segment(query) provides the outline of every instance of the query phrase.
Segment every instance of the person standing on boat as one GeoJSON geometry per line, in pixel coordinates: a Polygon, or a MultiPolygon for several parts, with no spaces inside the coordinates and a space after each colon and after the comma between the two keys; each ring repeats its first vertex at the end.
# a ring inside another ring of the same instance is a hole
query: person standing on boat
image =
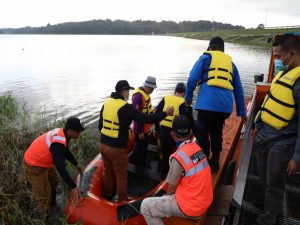
{"type": "Polygon", "coordinates": [[[81,199],[81,192],[72,179],[66,169],[66,159],[77,168],[78,172],[81,173],[81,169],[73,155],[69,150],[68,146],[71,139],[76,139],[84,129],[78,118],[72,117],[67,120],[64,128],[58,128],[45,133],[36,139],[34,141],[30,146],[25,153],[22,168],[25,175],[25,179],[32,185],[32,195],[37,203],[37,212],[43,214],[47,214],[51,206],[56,204],[56,198],[57,176],[54,167],[55,166],[64,182],[68,185],[69,189],[73,191],[75,200],[81,199]]]}
{"type": "MultiPolygon", "coordinates": [[[[171,135],[172,125],[174,118],[179,115],[187,115],[187,108],[185,104],[184,96],[186,91],[186,86],[183,82],[178,82],[175,88],[174,95],[170,95],[166,96],[161,100],[156,108],[155,113],[165,111],[167,107],[172,106],[174,107],[174,114],[163,119],[160,123],[155,125],[155,130],[159,137],[161,145],[160,149],[162,154],[162,166],[161,171],[165,176],[168,172],[169,168],[169,158],[172,153],[176,150],[176,144],[174,140],[171,135]]],[[[194,123],[193,118],[191,118],[191,123],[194,123]]]]}
{"type": "Polygon", "coordinates": [[[159,197],[150,197],[144,199],[141,205],[141,212],[145,219],[148,225],[164,225],[162,218],[166,217],[175,216],[191,219],[197,219],[206,212],[209,206],[211,205],[213,197],[213,193],[211,171],[206,156],[201,149],[195,142],[191,142],[190,139],[192,133],[190,120],[186,116],[180,115],[173,120],[172,132],[172,136],[178,147],[175,153],[170,156],[170,168],[166,180],[168,186],[166,195],[159,197]]]}
{"type": "Polygon", "coordinates": [[[115,87],[115,92],[111,92],[111,97],[105,101],[100,112],[100,115],[98,127],[101,134],[100,143],[100,150],[104,166],[102,180],[103,178],[104,191],[103,193],[104,197],[109,198],[113,197],[115,190],[113,179],[113,174],[115,174],[118,199],[115,200],[122,201],[128,200],[127,191],[127,172],[128,158],[126,149],[129,138],[129,127],[133,120],[140,121],[147,123],[156,123],[168,116],[173,114],[174,108],[169,108],[164,112],[157,114],[148,115],[134,108],[133,105],[127,103],[129,96],[129,91],[134,89],[129,84],[127,80],[119,80],[115,87]]]}
{"type": "Polygon", "coordinates": [[[198,83],[200,87],[198,95],[194,108],[194,109],[198,111],[197,120],[197,132],[196,137],[198,143],[209,159],[210,155],[210,149],[212,152],[212,157],[210,161],[211,168],[215,171],[219,170],[219,157],[222,150],[222,132],[225,121],[230,115],[233,109],[233,97],[235,98],[237,114],[238,116],[242,117],[243,122],[246,122],[246,111],[243,90],[238,70],[231,58],[228,54],[224,53],[224,42],[222,38],[218,37],[213,37],[210,41],[207,49],[194,65],[190,73],[187,84],[187,92],[185,98],[187,105],[192,105],[193,93],[198,83]]]}
{"type": "Polygon", "coordinates": [[[262,225],[272,225],[276,224],[277,218],[283,199],[285,188],[287,175],[290,176],[295,174],[297,170],[300,170],[300,127],[299,123],[300,109],[300,41],[296,36],[289,34],[285,34],[276,38],[273,44],[273,54],[276,60],[281,60],[285,67],[285,71],[280,71],[273,80],[269,92],[266,96],[260,110],[255,119],[255,127],[256,135],[253,145],[253,151],[257,151],[257,163],[260,183],[263,190],[263,194],[262,199],[264,207],[263,212],[258,215],[257,220],[257,224],[262,225]]]}
{"type": "MultiPolygon", "coordinates": [[[[146,156],[148,145],[148,136],[151,130],[152,124],[146,123],[142,121],[138,121],[134,120],[134,128],[135,142],[132,154],[130,157],[130,161],[137,165],[142,165],[140,166],[146,165],[146,156]]],[[[150,96],[156,87],[157,89],[156,81],[156,77],[148,76],[143,84],[143,86],[136,89],[132,96],[132,103],[135,109],[139,111],[149,115],[153,113],[152,105],[150,96]]]]}

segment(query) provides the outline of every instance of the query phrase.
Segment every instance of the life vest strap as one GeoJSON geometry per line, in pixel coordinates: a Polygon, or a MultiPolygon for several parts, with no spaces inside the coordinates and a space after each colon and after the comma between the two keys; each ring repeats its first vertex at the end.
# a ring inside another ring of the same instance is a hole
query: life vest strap
{"type": "Polygon", "coordinates": [[[102,127],[105,129],[110,130],[114,130],[118,131],[120,130],[116,128],[112,128],[104,126],[102,127]]]}
{"type": "Polygon", "coordinates": [[[217,70],[229,73],[232,77],[233,75],[233,73],[228,70],[229,69],[219,68],[211,68],[207,71],[212,71],[217,70]]]}
{"type": "Polygon", "coordinates": [[[293,88],[293,86],[283,82],[278,79],[277,81],[276,79],[276,83],[281,85],[292,90],[293,88]]]}
{"type": "Polygon", "coordinates": [[[285,122],[290,122],[290,120],[287,120],[276,114],[269,110],[265,108],[260,108],[261,111],[264,111],[268,113],[277,119],[282,121],[285,122]]]}
{"type": "Polygon", "coordinates": [[[291,108],[295,108],[295,105],[289,104],[282,101],[274,97],[271,92],[267,92],[269,93],[267,95],[274,101],[281,105],[291,108]]]}
{"type": "Polygon", "coordinates": [[[232,80],[225,78],[227,77],[221,76],[215,76],[211,77],[201,81],[198,85],[200,85],[208,81],[209,80],[218,78],[216,79],[220,79],[228,81],[232,84],[233,84],[232,80]]]}
{"type": "Polygon", "coordinates": [[[105,119],[104,118],[104,122],[110,123],[115,125],[119,125],[119,123],[113,122],[109,120],[105,119]]]}

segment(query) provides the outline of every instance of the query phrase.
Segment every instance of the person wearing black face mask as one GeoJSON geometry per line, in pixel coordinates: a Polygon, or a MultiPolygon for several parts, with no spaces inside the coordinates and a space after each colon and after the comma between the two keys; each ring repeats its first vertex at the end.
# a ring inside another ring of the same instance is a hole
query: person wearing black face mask
{"type": "Polygon", "coordinates": [[[256,224],[263,225],[275,225],[285,190],[286,177],[293,175],[300,169],[300,135],[299,137],[300,129],[299,121],[300,111],[300,41],[295,35],[287,34],[278,37],[273,44],[273,54],[276,60],[282,61],[285,70],[278,73],[272,82],[270,90],[265,99],[255,119],[255,131],[256,135],[253,146],[253,151],[257,151],[257,163],[260,183],[263,190],[261,198],[264,210],[257,218],[256,224]]]}

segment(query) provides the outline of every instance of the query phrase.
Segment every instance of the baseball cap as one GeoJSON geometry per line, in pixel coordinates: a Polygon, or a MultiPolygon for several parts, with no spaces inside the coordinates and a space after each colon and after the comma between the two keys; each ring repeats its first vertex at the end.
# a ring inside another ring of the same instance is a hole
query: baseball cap
{"type": "Polygon", "coordinates": [[[189,134],[191,129],[191,125],[190,121],[186,116],[180,115],[176,117],[175,118],[173,121],[172,131],[180,135],[185,136],[189,134]]]}
{"type": "Polygon", "coordinates": [[[143,84],[144,86],[152,88],[157,88],[156,82],[156,78],[152,76],[147,76],[147,77],[144,83],[143,84]]]}
{"type": "Polygon", "coordinates": [[[68,118],[65,125],[65,129],[69,129],[74,131],[81,132],[85,129],[82,125],[80,121],[81,120],[75,117],[71,117],[69,118],[68,118]]]}
{"type": "Polygon", "coordinates": [[[134,88],[130,86],[127,80],[119,80],[116,85],[115,88],[116,92],[122,92],[122,91],[127,89],[134,90],[134,88]]]}

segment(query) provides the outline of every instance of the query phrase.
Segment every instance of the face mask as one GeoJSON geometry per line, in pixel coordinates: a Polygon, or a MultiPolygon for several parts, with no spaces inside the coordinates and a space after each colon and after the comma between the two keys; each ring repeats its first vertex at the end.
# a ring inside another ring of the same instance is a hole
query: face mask
{"type": "Polygon", "coordinates": [[[288,69],[287,66],[284,65],[281,59],[275,59],[274,62],[274,76],[276,76],[279,71],[286,71],[288,69]]]}
{"type": "Polygon", "coordinates": [[[282,59],[275,59],[274,62],[274,76],[276,76],[279,71],[284,71],[288,70],[289,66],[289,64],[285,65],[284,65],[283,61],[285,61],[287,57],[288,57],[290,53],[289,53],[282,59]]]}

